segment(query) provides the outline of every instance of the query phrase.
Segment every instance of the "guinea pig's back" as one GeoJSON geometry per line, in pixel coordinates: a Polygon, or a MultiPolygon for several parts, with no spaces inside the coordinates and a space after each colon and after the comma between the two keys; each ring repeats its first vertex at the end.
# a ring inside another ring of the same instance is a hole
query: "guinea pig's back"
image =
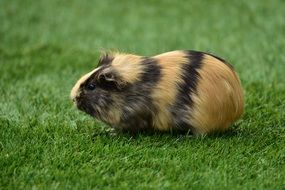
{"type": "Polygon", "coordinates": [[[190,113],[191,117],[191,122],[193,126],[196,126],[197,133],[206,133],[211,131],[220,130],[225,130],[235,121],[242,115],[244,107],[243,92],[240,82],[239,78],[234,70],[232,66],[220,59],[204,53],[201,67],[198,71],[199,75],[199,79],[197,83],[196,91],[197,92],[191,95],[193,102],[193,106],[190,113]]]}
{"type": "Polygon", "coordinates": [[[174,126],[190,128],[197,134],[202,134],[217,130],[225,130],[236,120],[240,117],[243,112],[243,93],[239,79],[232,66],[227,63],[223,60],[219,58],[206,53],[191,51],[175,51],[162,54],[154,57],[161,66],[163,75],[153,94],[153,97],[159,110],[154,122],[156,127],[160,130],[167,130],[174,126]]]}

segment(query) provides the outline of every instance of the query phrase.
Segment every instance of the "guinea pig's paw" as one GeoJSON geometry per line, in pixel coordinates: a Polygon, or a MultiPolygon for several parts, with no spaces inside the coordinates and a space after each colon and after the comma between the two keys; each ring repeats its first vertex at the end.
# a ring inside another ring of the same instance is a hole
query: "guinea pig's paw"
{"type": "Polygon", "coordinates": [[[110,136],[114,137],[119,135],[120,131],[113,127],[111,128],[107,128],[106,131],[110,136]]]}

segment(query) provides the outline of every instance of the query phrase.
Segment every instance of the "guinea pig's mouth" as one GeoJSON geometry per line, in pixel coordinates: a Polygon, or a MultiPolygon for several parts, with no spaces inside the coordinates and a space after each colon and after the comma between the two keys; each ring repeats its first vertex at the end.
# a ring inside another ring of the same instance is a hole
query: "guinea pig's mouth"
{"type": "Polygon", "coordinates": [[[76,97],[74,101],[76,105],[76,106],[79,110],[84,112],[94,117],[96,117],[97,113],[96,115],[96,111],[91,104],[87,102],[89,101],[86,101],[79,97],[77,97],[77,99],[76,97]]]}

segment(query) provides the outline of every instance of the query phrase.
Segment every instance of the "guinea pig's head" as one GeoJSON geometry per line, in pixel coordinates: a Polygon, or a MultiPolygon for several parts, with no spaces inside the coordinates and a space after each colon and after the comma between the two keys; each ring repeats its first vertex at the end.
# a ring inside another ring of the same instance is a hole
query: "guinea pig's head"
{"type": "Polygon", "coordinates": [[[118,123],[120,119],[125,96],[131,92],[131,87],[135,82],[140,72],[140,65],[139,63],[141,59],[139,56],[126,54],[103,54],[100,59],[97,68],[81,77],[77,82],[73,88],[71,92],[71,98],[74,102],[78,109],[92,116],[109,124],[114,124],[118,123]]]}

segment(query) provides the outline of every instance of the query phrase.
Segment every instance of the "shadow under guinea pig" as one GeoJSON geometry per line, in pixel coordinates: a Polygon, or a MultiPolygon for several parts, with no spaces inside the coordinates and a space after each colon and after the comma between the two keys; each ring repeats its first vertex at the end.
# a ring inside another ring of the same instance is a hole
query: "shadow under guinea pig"
{"type": "Polygon", "coordinates": [[[177,138],[182,138],[180,137],[187,138],[197,138],[204,137],[212,139],[217,138],[231,138],[238,135],[239,134],[239,130],[237,125],[235,125],[235,126],[223,132],[215,132],[201,136],[202,135],[195,135],[190,131],[176,130],[164,132],[152,130],[136,131],[122,130],[118,130],[109,128],[105,128],[101,130],[95,131],[94,132],[92,136],[93,139],[97,139],[95,138],[99,136],[101,137],[104,136],[107,138],[122,137],[136,139],[136,138],[140,138],[143,136],[147,137],[156,136],[154,137],[163,136],[177,138]]]}

